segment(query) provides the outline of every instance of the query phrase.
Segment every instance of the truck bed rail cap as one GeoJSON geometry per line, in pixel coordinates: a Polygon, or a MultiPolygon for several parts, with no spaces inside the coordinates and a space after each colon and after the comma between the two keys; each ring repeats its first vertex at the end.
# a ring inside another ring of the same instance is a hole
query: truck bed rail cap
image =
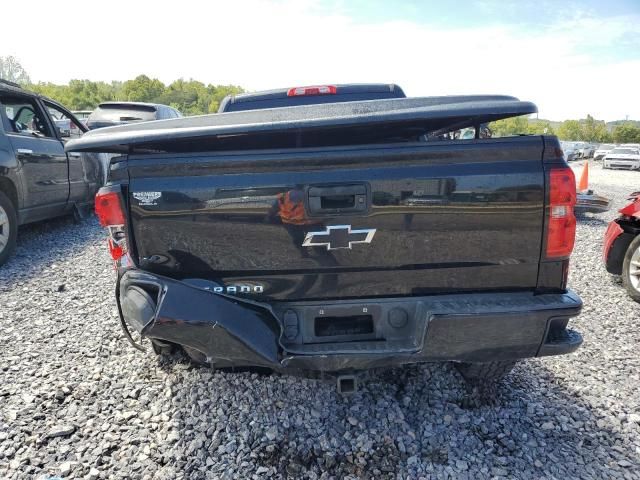
{"type": "Polygon", "coordinates": [[[146,122],[110,127],[89,131],[80,138],[69,141],[64,148],[68,151],[126,152],[134,149],[171,151],[170,144],[176,140],[184,141],[244,134],[300,132],[309,129],[339,128],[343,129],[400,125],[410,129],[423,128],[425,132],[442,129],[450,125],[456,129],[462,128],[461,123],[468,122],[467,126],[537,112],[537,108],[533,103],[521,101],[514,97],[497,95],[476,95],[390,99],[311,105],[224,113],[146,122]]]}

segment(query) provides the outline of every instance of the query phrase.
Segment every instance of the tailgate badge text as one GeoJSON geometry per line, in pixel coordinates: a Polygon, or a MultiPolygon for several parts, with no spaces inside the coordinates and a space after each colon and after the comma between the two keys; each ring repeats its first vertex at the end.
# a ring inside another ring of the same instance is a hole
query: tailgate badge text
{"type": "Polygon", "coordinates": [[[140,206],[150,206],[157,205],[157,200],[161,197],[162,193],[160,192],[133,192],[133,197],[138,201],[140,206]]]}

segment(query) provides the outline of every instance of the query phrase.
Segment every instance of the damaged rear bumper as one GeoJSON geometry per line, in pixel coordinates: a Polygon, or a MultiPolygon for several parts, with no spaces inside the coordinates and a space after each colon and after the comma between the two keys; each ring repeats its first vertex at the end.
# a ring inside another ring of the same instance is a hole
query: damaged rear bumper
{"type": "Polygon", "coordinates": [[[582,342],[581,334],[567,328],[569,319],[579,314],[582,306],[580,298],[574,293],[536,295],[526,292],[443,295],[381,299],[367,299],[315,302],[292,302],[268,304],[214,293],[207,282],[178,281],[136,270],[128,270],[121,276],[117,294],[123,323],[145,337],[173,342],[203,352],[211,364],[218,367],[264,366],[277,370],[306,370],[333,372],[433,361],[458,361],[481,362],[563,354],[576,350],[582,342]]]}

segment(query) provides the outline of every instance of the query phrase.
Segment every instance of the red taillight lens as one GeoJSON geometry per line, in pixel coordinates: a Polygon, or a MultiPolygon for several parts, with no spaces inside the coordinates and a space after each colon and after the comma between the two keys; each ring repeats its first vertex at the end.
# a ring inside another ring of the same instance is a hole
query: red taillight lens
{"type": "Polygon", "coordinates": [[[95,201],[95,211],[100,223],[103,227],[119,225],[125,225],[125,217],[120,195],[116,192],[108,192],[102,193],[98,192],[95,201]]]}
{"type": "Polygon", "coordinates": [[[546,258],[555,259],[568,257],[571,253],[575,244],[576,221],[574,213],[574,207],[576,203],[576,190],[575,177],[571,168],[558,168],[550,170],[549,176],[549,198],[546,239],[546,258]]]}
{"type": "Polygon", "coordinates": [[[111,256],[117,265],[124,260],[126,260],[127,250],[127,242],[125,225],[126,221],[125,213],[121,193],[117,191],[109,190],[112,187],[105,187],[97,193],[95,200],[95,211],[100,223],[103,227],[107,227],[108,233],[108,246],[111,256]]]}
{"type": "Polygon", "coordinates": [[[323,86],[318,86],[296,87],[289,89],[286,96],[303,96],[318,95],[337,94],[337,87],[333,85],[325,85],[323,86]]]}

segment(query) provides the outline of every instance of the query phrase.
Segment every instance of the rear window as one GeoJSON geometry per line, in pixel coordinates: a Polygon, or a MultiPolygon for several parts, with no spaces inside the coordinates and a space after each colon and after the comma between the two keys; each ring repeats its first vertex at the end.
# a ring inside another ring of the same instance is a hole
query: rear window
{"type": "Polygon", "coordinates": [[[395,98],[406,98],[404,91],[396,84],[374,84],[325,85],[313,86],[301,86],[226,97],[222,102],[218,112],[237,112],[247,110],[261,110],[267,108],[293,107],[303,105],[314,105],[326,103],[359,102],[370,100],[381,100],[395,98]],[[319,93],[316,91],[322,88],[330,89],[335,93],[319,93]],[[297,94],[290,95],[293,90],[297,94]]]}
{"type": "Polygon", "coordinates": [[[137,105],[126,106],[121,104],[116,104],[112,105],[101,105],[89,115],[88,122],[99,122],[122,123],[141,121],[150,121],[156,119],[156,108],[151,106],[137,105]]]}

